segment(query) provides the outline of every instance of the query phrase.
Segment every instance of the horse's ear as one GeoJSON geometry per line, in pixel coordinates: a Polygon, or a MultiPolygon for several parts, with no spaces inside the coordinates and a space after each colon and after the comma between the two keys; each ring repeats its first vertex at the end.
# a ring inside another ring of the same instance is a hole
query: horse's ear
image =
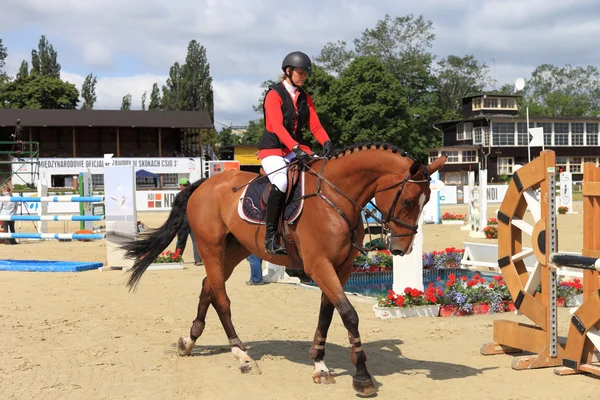
{"type": "Polygon", "coordinates": [[[429,174],[432,174],[437,171],[441,169],[445,164],[447,160],[447,156],[443,155],[432,162],[427,168],[429,174]]]}
{"type": "Polygon", "coordinates": [[[421,166],[417,161],[413,162],[410,168],[409,172],[411,176],[413,176],[417,174],[421,168],[421,166]]]}

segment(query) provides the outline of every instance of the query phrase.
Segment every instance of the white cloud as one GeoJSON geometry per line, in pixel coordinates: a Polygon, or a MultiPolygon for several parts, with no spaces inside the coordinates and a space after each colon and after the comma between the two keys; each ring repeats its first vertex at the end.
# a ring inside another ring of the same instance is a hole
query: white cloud
{"type": "Polygon", "coordinates": [[[595,50],[600,43],[599,11],[596,0],[490,0],[475,2],[471,0],[421,0],[417,2],[382,0],[368,2],[355,0],[306,0],[300,3],[271,0],[172,0],[85,0],[8,0],[10,13],[0,13],[0,23],[9,52],[6,70],[15,74],[23,58],[29,61],[31,49],[37,45],[37,40],[24,42],[16,32],[25,28],[46,35],[57,51],[65,76],[81,85],[84,76],[91,72],[98,76],[97,90],[98,108],[119,108],[124,95],[131,92],[134,107],[140,107],[142,92],[151,90],[153,82],[164,83],[170,67],[175,61],[184,62],[189,40],[196,39],[206,48],[215,90],[215,120],[244,124],[258,116],[252,109],[261,93],[260,82],[277,77],[282,58],[290,51],[301,50],[314,57],[327,41],[346,40],[350,45],[365,29],[372,28],[386,13],[393,17],[411,14],[433,21],[436,37],[432,51],[438,56],[474,54],[477,59],[490,65],[496,60],[496,78],[502,83],[512,83],[517,76],[527,77],[535,66],[545,63],[560,65],[600,64],[600,57],[595,50]]]}

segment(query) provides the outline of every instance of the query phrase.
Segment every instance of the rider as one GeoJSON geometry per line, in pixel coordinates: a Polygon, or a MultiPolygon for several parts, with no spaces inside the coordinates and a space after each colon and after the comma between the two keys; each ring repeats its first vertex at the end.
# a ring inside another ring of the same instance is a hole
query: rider
{"type": "Polygon", "coordinates": [[[284,204],[287,187],[287,164],[296,157],[301,164],[307,162],[312,154],[308,141],[302,137],[302,129],[307,123],[315,139],[324,147],[323,157],[329,157],[333,154],[334,148],[330,139],[320,122],[311,96],[302,89],[305,80],[312,69],[311,59],[304,53],[297,51],[289,54],[283,59],[282,66],[283,74],[280,78],[281,82],[271,86],[267,92],[264,101],[264,112],[265,130],[258,144],[259,152],[257,157],[261,160],[262,166],[272,185],[269,196],[267,207],[265,246],[267,252],[273,254],[286,254],[285,247],[280,245],[277,235],[279,217],[284,204]]]}

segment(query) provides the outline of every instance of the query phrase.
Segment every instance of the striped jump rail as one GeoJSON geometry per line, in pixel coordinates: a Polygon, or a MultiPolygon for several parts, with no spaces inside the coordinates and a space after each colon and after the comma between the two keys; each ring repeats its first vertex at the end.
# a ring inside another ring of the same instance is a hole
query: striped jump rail
{"type": "Polygon", "coordinates": [[[37,215],[0,215],[0,221],[102,221],[106,218],[103,216],[98,216],[64,215],[45,215],[41,216],[37,215]]]}
{"type": "Polygon", "coordinates": [[[90,240],[105,239],[106,235],[104,234],[81,234],[59,233],[0,233],[0,239],[55,239],[90,240]]]}
{"type": "Polygon", "coordinates": [[[54,196],[32,197],[14,197],[0,196],[0,202],[15,202],[19,203],[28,202],[36,202],[40,203],[45,202],[104,202],[104,196],[91,196],[87,197],[83,196],[54,196]]]}

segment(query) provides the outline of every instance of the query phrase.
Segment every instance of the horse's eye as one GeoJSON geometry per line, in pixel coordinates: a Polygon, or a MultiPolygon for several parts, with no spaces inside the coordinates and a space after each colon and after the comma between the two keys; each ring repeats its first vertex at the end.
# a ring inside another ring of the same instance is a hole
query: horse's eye
{"type": "Polygon", "coordinates": [[[410,208],[414,207],[415,203],[415,202],[410,200],[404,199],[403,202],[404,206],[406,209],[410,209],[410,208]]]}

